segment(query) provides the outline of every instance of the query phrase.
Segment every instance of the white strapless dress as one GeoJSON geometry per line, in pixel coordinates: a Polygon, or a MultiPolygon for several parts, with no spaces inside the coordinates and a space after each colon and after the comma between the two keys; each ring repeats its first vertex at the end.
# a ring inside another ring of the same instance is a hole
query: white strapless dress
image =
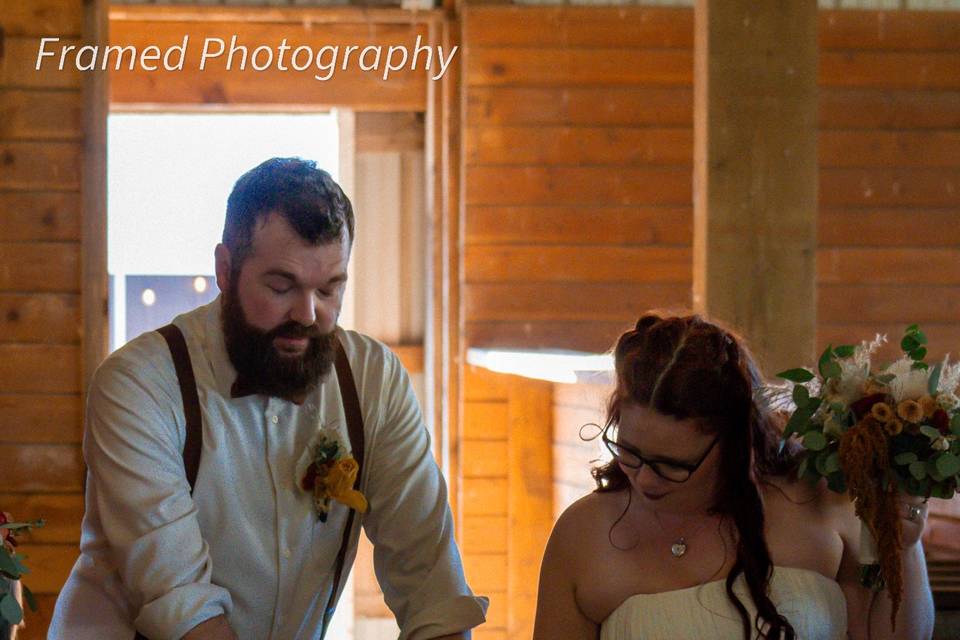
{"type": "MultiPolygon", "coordinates": [[[[666,592],[629,596],[601,625],[601,640],[703,640],[708,639],[741,640],[743,636],[741,619],[726,593],[724,579],[700,585],[666,592]]],[[[798,640],[845,640],[847,632],[847,614],[845,597],[837,582],[815,571],[786,567],[775,567],[770,584],[771,599],[780,614],[787,618],[796,632],[798,640]]],[[[752,625],[756,611],[741,574],[733,589],[748,611],[752,625]]]]}

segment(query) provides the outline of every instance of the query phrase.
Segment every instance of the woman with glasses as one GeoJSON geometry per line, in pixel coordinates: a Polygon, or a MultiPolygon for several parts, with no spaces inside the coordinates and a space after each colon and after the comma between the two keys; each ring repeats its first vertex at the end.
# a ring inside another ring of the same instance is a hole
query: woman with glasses
{"type": "Polygon", "coordinates": [[[534,640],[787,639],[929,638],[932,632],[933,610],[920,543],[926,512],[918,517],[904,505],[903,539],[904,595],[894,634],[890,627],[891,604],[885,593],[873,594],[858,583],[859,526],[848,498],[795,480],[795,448],[779,446],[781,423],[758,399],[762,379],[748,351],[733,334],[699,317],[661,317],[647,314],[615,346],[616,388],[609,401],[601,439],[612,460],[593,470],[597,490],[570,506],[558,520],[546,549],[541,572],[534,640]]]}

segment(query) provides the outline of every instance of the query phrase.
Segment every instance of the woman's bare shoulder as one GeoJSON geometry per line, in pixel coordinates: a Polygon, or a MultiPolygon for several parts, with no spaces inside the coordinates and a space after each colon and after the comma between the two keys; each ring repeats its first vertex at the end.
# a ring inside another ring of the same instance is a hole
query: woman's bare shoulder
{"type": "Polygon", "coordinates": [[[594,491],[580,498],[569,505],[559,517],[555,525],[552,537],[556,537],[562,541],[569,540],[577,544],[582,543],[584,536],[589,536],[593,533],[599,531],[605,536],[611,524],[623,510],[623,497],[620,492],[598,492],[594,491]]]}
{"type": "Polygon", "coordinates": [[[771,476],[764,479],[764,498],[766,503],[776,509],[785,509],[805,518],[825,519],[831,521],[838,530],[848,528],[853,513],[852,504],[847,493],[838,493],[830,489],[824,479],[813,483],[790,476],[771,476]]]}

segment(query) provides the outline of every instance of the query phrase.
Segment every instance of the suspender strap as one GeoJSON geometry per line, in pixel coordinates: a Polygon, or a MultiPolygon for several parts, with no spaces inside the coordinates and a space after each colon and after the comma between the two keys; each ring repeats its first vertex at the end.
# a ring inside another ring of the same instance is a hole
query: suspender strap
{"type": "Polygon", "coordinates": [[[197,476],[202,448],[202,418],[196,383],[189,353],[183,334],[177,326],[169,324],[157,330],[166,341],[172,355],[179,384],[183,403],[186,427],[186,434],[183,457],[185,471],[192,495],[197,476]]]}
{"type": "MultiPolygon", "coordinates": [[[[338,338],[336,349],[335,366],[353,455],[359,467],[353,489],[359,489],[363,470],[364,452],[364,428],[358,393],[350,365],[342,344],[338,338]]],[[[325,636],[334,611],[344,572],[345,561],[357,512],[351,509],[349,512],[340,547],[337,555],[332,589],[324,612],[321,639],[325,636]]]]}

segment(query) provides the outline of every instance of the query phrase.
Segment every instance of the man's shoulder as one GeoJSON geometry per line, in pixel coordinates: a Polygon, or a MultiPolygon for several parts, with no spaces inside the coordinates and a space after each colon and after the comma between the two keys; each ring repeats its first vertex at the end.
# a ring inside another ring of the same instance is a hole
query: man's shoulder
{"type": "MultiPolygon", "coordinates": [[[[380,371],[388,373],[402,366],[397,355],[384,343],[372,337],[353,330],[342,329],[340,333],[340,338],[349,360],[353,369],[362,368],[365,372],[380,371]]],[[[354,370],[355,376],[359,373],[354,370]]]]}

